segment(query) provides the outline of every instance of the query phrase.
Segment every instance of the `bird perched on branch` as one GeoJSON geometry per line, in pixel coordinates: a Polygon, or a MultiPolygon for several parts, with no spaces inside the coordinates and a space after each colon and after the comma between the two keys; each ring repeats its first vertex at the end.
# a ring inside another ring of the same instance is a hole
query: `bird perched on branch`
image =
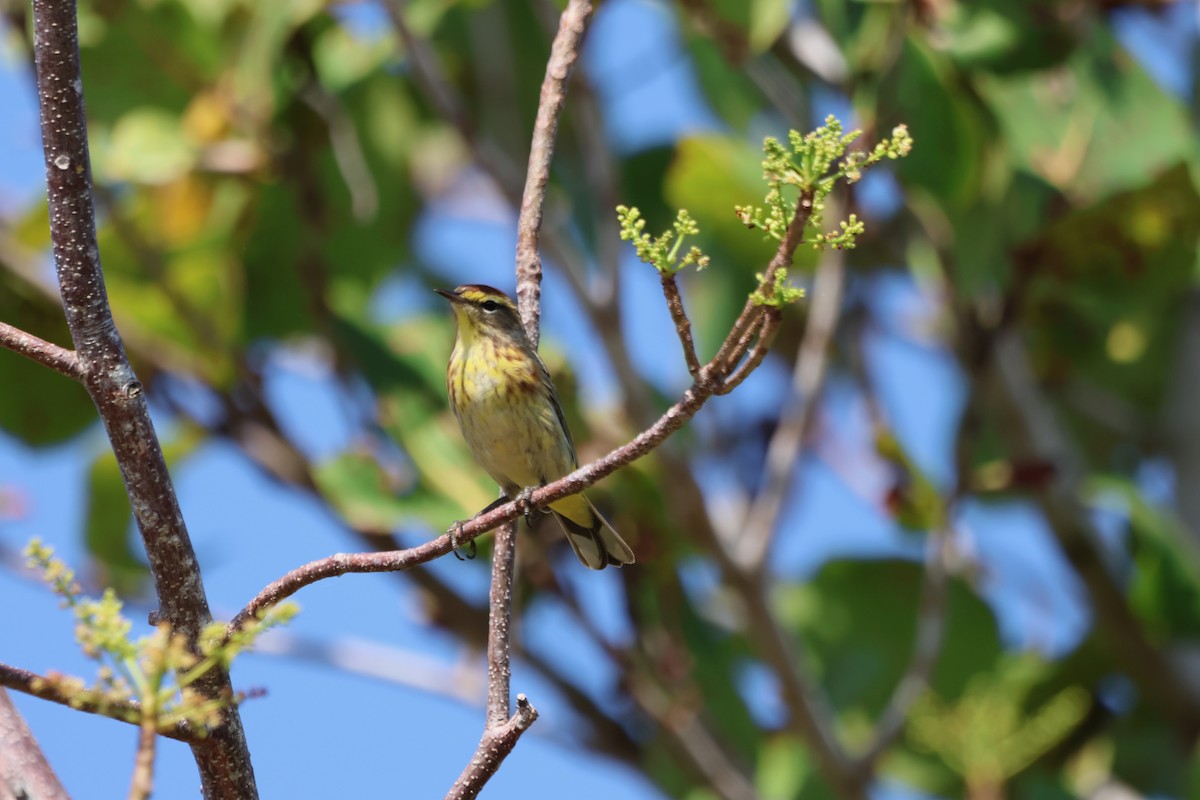
{"type": "MultiPolygon", "coordinates": [[[[447,370],[448,400],[474,458],[498,484],[509,500],[567,474],[579,466],[576,454],[551,378],[526,334],[513,301],[501,291],[485,285],[464,285],[452,290],[435,290],[451,303],[458,332],[447,370]]],[[[553,501],[549,507],[581,562],[593,569],[634,563],[633,551],[581,493],[553,501]]]]}

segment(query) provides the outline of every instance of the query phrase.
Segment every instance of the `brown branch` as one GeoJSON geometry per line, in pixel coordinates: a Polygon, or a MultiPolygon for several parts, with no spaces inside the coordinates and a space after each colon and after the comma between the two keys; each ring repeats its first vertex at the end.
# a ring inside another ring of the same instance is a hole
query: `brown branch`
{"type": "MultiPolygon", "coordinates": [[[[724,379],[718,393],[722,395],[730,393],[749,377],[761,364],[765,358],[773,342],[781,321],[781,314],[778,308],[768,307],[763,310],[760,324],[757,328],[757,340],[748,357],[735,368],[733,372],[724,379]]],[[[753,327],[748,330],[754,331],[753,327]]]]}
{"type": "Polygon", "coordinates": [[[39,800],[70,800],[68,795],[6,691],[0,688],[0,798],[35,798],[39,800]]]}
{"type": "MultiPolygon", "coordinates": [[[[804,191],[798,199],[796,209],[777,250],[764,273],[758,292],[761,296],[768,297],[773,293],[776,276],[779,270],[791,264],[795,251],[804,238],[806,226],[813,210],[813,199],[811,191],[804,191]]],[[[731,331],[714,358],[713,363],[721,365],[727,375],[749,346],[749,340],[745,338],[746,332],[759,317],[764,307],[750,298],[746,302],[731,331]]]]}
{"type": "Polygon", "coordinates": [[[494,540],[492,579],[489,601],[490,608],[487,661],[488,683],[487,711],[485,729],[475,754],[447,795],[447,799],[474,798],[495,773],[521,736],[537,718],[538,714],[523,694],[518,695],[517,711],[509,717],[511,670],[511,627],[512,591],[515,562],[516,522],[510,522],[498,527],[494,540]]]}
{"type": "Polygon", "coordinates": [[[660,271],[660,278],[663,291],[671,317],[682,346],[688,370],[694,380],[699,376],[700,366],[697,355],[690,321],[685,312],[676,279],[675,273],[660,271]]]}
{"type": "Polygon", "coordinates": [[[518,306],[530,340],[536,349],[539,339],[540,287],[542,268],[538,246],[538,239],[541,226],[558,122],[565,100],[567,80],[571,70],[578,58],[580,46],[593,10],[591,0],[570,0],[560,19],[558,31],[554,38],[541,91],[533,132],[527,172],[520,208],[516,257],[516,274],[518,306]]]}
{"type": "Polygon", "coordinates": [[[528,701],[524,694],[518,694],[516,712],[498,728],[487,727],[475,755],[446,796],[446,800],[468,800],[477,796],[515,746],[522,733],[537,719],[538,713],[528,701]]]}
{"type": "MultiPolygon", "coordinates": [[[[55,676],[44,676],[4,664],[0,664],[0,686],[81,711],[106,717],[128,724],[139,725],[143,715],[141,706],[137,702],[127,701],[122,702],[96,699],[89,697],[87,692],[68,692],[61,686],[62,680],[55,676]]],[[[197,742],[203,737],[189,725],[181,721],[167,727],[160,727],[157,732],[162,736],[184,742],[197,742]]]]}
{"type": "Polygon", "coordinates": [[[769,551],[777,520],[790,485],[793,470],[801,455],[804,438],[811,423],[827,370],[828,357],[840,312],[845,269],[842,251],[833,251],[821,260],[815,278],[805,331],[797,356],[792,378],[792,396],[767,447],[764,479],[745,516],[736,546],[736,559],[747,569],[760,572],[769,551]]]}
{"type": "Polygon", "coordinates": [[[75,352],[46,341],[6,323],[0,321],[0,346],[17,353],[75,380],[83,380],[83,370],[75,352]]]}
{"type": "Polygon", "coordinates": [[[488,682],[487,727],[493,729],[503,726],[509,718],[511,671],[511,649],[512,593],[515,565],[515,550],[517,523],[513,521],[498,527],[495,534],[493,548],[492,580],[489,597],[489,619],[487,661],[488,682]]]}
{"type": "Polygon", "coordinates": [[[157,733],[155,729],[154,716],[147,708],[147,711],[139,727],[138,742],[135,757],[135,765],[128,796],[130,800],[148,800],[153,792],[155,755],[157,742],[157,733]]]}
{"type": "MultiPolygon", "coordinates": [[[[370,553],[338,554],[313,561],[291,571],[266,587],[229,623],[228,630],[231,634],[262,610],[290,596],[303,587],[320,580],[352,573],[403,571],[451,552],[455,547],[480,536],[502,524],[516,519],[525,509],[519,502],[511,501],[478,515],[456,529],[454,541],[448,533],[415,547],[402,550],[370,553]]],[[[539,508],[569,495],[577,493],[648,453],[687,422],[713,393],[713,389],[693,386],[651,426],[625,445],[557,480],[536,489],[529,495],[529,507],[539,508]]]]}
{"type": "MultiPolygon", "coordinates": [[[[95,403],[114,450],[146,550],[164,618],[194,645],[202,629],[211,619],[199,569],[140,385],[127,359],[108,302],[97,243],[75,5],[71,0],[34,0],[36,72],[48,191],[51,238],[63,303],[87,389],[95,403]]],[[[246,798],[258,796],[238,710],[227,707],[221,727],[193,748],[205,796],[246,798]]],[[[231,692],[227,673],[214,669],[194,685],[198,693],[213,700],[231,692]]]]}

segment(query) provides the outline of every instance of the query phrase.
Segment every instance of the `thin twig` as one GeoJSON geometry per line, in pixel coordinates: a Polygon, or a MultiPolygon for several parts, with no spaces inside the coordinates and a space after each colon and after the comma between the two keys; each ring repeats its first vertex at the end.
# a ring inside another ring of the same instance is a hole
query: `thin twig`
{"type": "Polygon", "coordinates": [[[591,0],[570,0],[560,19],[558,31],[554,38],[541,90],[533,132],[526,179],[520,207],[516,256],[516,274],[518,307],[531,343],[536,347],[539,339],[540,282],[542,270],[538,244],[558,123],[565,100],[567,80],[578,57],[582,40],[593,10],[591,0]]]}
{"type": "Polygon", "coordinates": [[[157,738],[157,733],[154,718],[155,711],[147,706],[139,728],[138,741],[135,757],[135,764],[128,796],[130,800],[147,800],[153,794],[154,776],[154,766],[157,738]]]}
{"type": "Polygon", "coordinates": [[[515,567],[515,546],[517,525],[514,520],[497,528],[494,541],[492,579],[489,601],[490,608],[488,644],[488,697],[485,729],[473,758],[447,794],[447,800],[475,797],[497,770],[522,734],[538,717],[537,711],[529,703],[524,694],[518,695],[517,711],[510,718],[511,636],[512,590],[515,567]]]}
{"type": "Polygon", "coordinates": [[[477,797],[482,788],[495,773],[502,762],[513,749],[521,735],[537,719],[538,714],[524,694],[518,694],[516,710],[512,717],[497,729],[487,728],[474,757],[447,794],[445,800],[468,800],[477,797]]]}
{"type": "Polygon", "coordinates": [[[760,571],[769,551],[777,520],[790,485],[794,468],[801,455],[804,438],[811,423],[827,370],[828,356],[840,313],[844,273],[843,251],[831,251],[819,264],[814,281],[807,322],[792,374],[791,396],[767,448],[765,460],[765,477],[745,516],[735,555],[744,568],[760,571]]]}
{"type": "Polygon", "coordinates": [[[677,334],[682,346],[688,370],[694,380],[698,377],[700,368],[693,337],[691,323],[685,312],[675,273],[661,271],[660,276],[663,291],[672,320],[675,325],[677,334]]]}
{"type": "MultiPolygon", "coordinates": [[[[464,523],[456,530],[454,543],[448,533],[412,548],[395,551],[335,555],[313,561],[291,571],[263,589],[229,624],[229,632],[236,631],[258,612],[290,596],[303,587],[320,580],[352,573],[403,571],[449,553],[458,545],[479,537],[501,524],[516,519],[524,510],[516,501],[509,501],[464,523]]],[[[651,426],[625,445],[559,479],[534,490],[529,497],[530,508],[540,508],[559,499],[579,492],[626,465],[650,452],[687,422],[713,393],[713,389],[693,386],[651,426]]]]}
{"type": "MultiPolygon", "coordinates": [[[[67,321],[84,374],[84,383],[98,410],[114,450],[151,567],[163,617],[195,647],[200,632],[211,619],[199,569],[141,388],[127,359],[108,302],[97,243],[75,5],[71,0],[34,0],[36,70],[53,250],[67,321]]],[[[257,797],[252,767],[237,708],[227,707],[222,727],[193,748],[206,797],[257,797]]],[[[231,693],[227,673],[214,668],[193,686],[202,697],[215,700],[231,693]]]]}
{"type": "MultiPolygon", "coordinates": [[[[718,393],[722,395],[730,393],[749,377],[761,364],[765,358],[773,342],[781,321],[781,314],[778,308],[765,308],[762,313],[761,322],[757,329],[757,340],[749,356],[736,367],[733,372],[724,379],[718,393]]],[[[755,330],[752,326],[749,330],[755,330]]]]}
{"type": "MultiPolygon", "coordinates": [[[[139,725],[143,716],[141,705],[131,701],[114,701],[90,698],[86,692],[66,692],[57,676],[44,676],[4,664],[0,664],[0,686],[89,713],[107,717],[128,724],[139,725]]],[[[186,722],[178,722],[166,727],[160,727],[157,734],[184,742],[195,742],[203,738],[186,722]]]]}
{"type": "Polygon", "coordinates": [[[6,323],[0,321],[0,346],[17,353],[75,380],[83,381],[83,370],[75,352],[46,341],[6,323]]]}
{"type": "Polygon", "coordinates": [[[493,547],[492,582],[489,597],[489,625],[487,659],[488,685],[487,716],[487,727],[494,729],[503,726],[509,719],[511,671],[511,652],[512,592],[515,567],[515,550],[517,523],[513,521],[496,528],[493,547]]]}
{"type": "MultiPolygon", "coordinates": [[[[579,64],[574,71],[571,80],[572,104],[569,122],[580,151],[579,156],[589,191],[595,257],[602,269],[603,281],[591,281],[590,289],[581,299],[598,308],[614,307],[619,299],[621,251],[623,244],[619,236],[619,226],[614,210],[619,203],[619,167],[607,138],[600,103],[583,64],[579,64]]],[[[533,8],[549,34],[557,29],[559,14],[552,0],[537,0],[533,8]]],[[[580,213],[578,204],[563,209],[580,213]]]]}
{"type": "Polygon", "coordinates": [[[39,800],[69,800],[69,796],[45,757],[37,742],[5,690],[0,687],[0,798],[29,798],[39,800]]]}
{"type": "MultiPolygon", "coordinates": [[[[795,251],[804,238],[807,222],[813,211],[813,201],[812,192],[801,192],[792,218],[776,252],[765,271],[758,294],[770,297],[774,288],[777,272],[791,264],[795,251]]],[[[712,361],[722,367],[726,374],[732,370],[749,345],[750,340],[745,338],[745,333],[758,318],[764,307],[748,298],[735,322],[732,330],[712,361]]]]}

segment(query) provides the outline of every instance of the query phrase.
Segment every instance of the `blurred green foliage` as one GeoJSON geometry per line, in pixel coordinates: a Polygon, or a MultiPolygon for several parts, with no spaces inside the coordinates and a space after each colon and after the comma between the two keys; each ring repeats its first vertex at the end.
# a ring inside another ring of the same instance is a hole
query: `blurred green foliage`
{"type": "MultiPolygon", "coordinates": [[[[80,5],[84,76],[108,292],[132,358],[153,396],[181,418],[169,447],[177,464],[205,437],[228,437],[266,471],[324,501],[368,547],[401,530],[437,531],[485,506],[495,489],[469,457],[445,406],[443,368],[452,333],[442,309],[420,297],[401,318],[384,318],[375,305],[382,282],[401,274],[413,289],[445,282],[412,248],[414,223],[473,179],[512,201],[513,185],[484,161],[522,172],[550,38],[546,3],[412,1],[404,18],[461,102],[462,120],[448,119],[409,49],[381,13],[370,31],[344,24],[342,10],[309,1],[93,0],[80,5]],[[263,354],[287,346],[325,359],[365,421],[346,450],[311,464],[289,440],[262,395],[263,354]],[[175,401],[166,375],[186,378],[212,398],[216,416],[191,419],[188,404],[175,401]]],[[[904,123],[917,143],[910,158],[883,164],[904,194],[896,214],[875,218],[855,191],[833,197],[868,223],[853,252],[844,255],[856,318],[873,272],[904,265],[941,303],[933,326],[968,376],[978,368],[980,342],[966,334],[963,319],[990,319],[1019,331],[1035,373],[1087,459],[1086,503],[1117,511],[1125,536],[1113,571],[1147,637],[1168,654],[1194,649],[1200,632],[1198,533],[1138,487],[1138,466],[1165,455],[1162,413],[1173,391],[1183,315],[1197,278],[1200,201],[1196,103],[1166,93],[1115,40],[1110,3],[1039,0],[969,2],[814,2],[804,24],[826,36],[827,51],[794,37],[793,4],[779,0],[691,0],[664,5],[682,32],[678,51],[653,55],[689,65],[721,127],[637,152],[596,151],[595,76],[581,69],[566,107],[547,217],[556,268],[576,269],[576,285],[603,280],[617,202],[639,207],[651,230],[666,230],[674,208],[689,208],[712,268],[681,278],[702,358],[712,353],[774,250],[735,216],[732,207],[762,198],[761,139],[810,120],[829,93],[847,99],[868,147],[904,123]],[[562,250],[583,247],[589,255],[566,265],[562,250]]],[[[1005,649],[986,595],[988,567],[963,554],[944,592],[945,634],[930,686],[878,762],[878,775],[946,796],[1081,797],[1102,778],[1178,798],[1198,791],[1194,731],[1181,731],[1162,708],[1146,703],[1099,632],[1057,661],[1005,649]],[[1114,680],[1136,699],[1112,709],[1105,693],[1114,680]]],[[[636,763],[673,797],[717,797],[668,734],[679,718],[699,720],[764,798],[832,797],[807,744],[741,692],[746,670],[771,669],[730,587],[693,592],[679,575],[710,555],[701,535],[724,510],[703,504],[688,459],[735,463],[742,494],[757,490],[765,441],[783,414],[784,398],[761,420],[714,412],[659,454],[608,479],[594,494],[638,552],[639,566],[621,573],[636,640],[621,646],[622,696],[640,681],[657,681],[672,698],[668,713],[608,718],[637,741],[636,763]]],[[[926,572],[919,563],[839,559],[805,580],[786,574],[770,579],[769,604],[831,707],[836,731],[852,753],[865,744],[912,660],[926,572]]],[[[0,428],[31,447],[51,447],[83,434],[95,417],[84,391],[49,371],[0,352],[0,428]]],[[[55,342],[69,341],[40,261],[48,246],[45,207],[35,203],[3,230],[0,319],[55,342]]],[[[875,441],[841,443],[897,479],[875,507],[918,539],[947,525],[949,501],[885,427],[875,441]]],[[[88,470],[87,546],[104,581],[129,589],[142,577],[115,462],[99,455],[88,470]]],[[[580,395],[569,367],[549,356],[584,461],[626,440],[667,403],[643,385],[622,385],[620,408],[598,409],[580,395]]],[[[1010,461],[1003,423],[975,393],[958,444],[960,467],[992,476],[977,497],[1039,489],[1044,470],[1010,461]]],[[[843,320],[831,369],[849,380],[861,373],[853,323],[843,320]]],[[[613,364],[622,358],[619,314],[591,314],[613,364]]],[[[789,318],[778,338],[779,365],[796,356],[804,326],[789,318]]],[[[540,563],[526,578],[535,597],[563,591],[540,563]]],[[[821,255],[802,247],[791,276],[810,277],[821,255]]],[[[603,698],[585,741],[610,754],[596,717],[612,704],[603,698]]],[[[432,610],[431,622],[461,633],[432,610]]]]}

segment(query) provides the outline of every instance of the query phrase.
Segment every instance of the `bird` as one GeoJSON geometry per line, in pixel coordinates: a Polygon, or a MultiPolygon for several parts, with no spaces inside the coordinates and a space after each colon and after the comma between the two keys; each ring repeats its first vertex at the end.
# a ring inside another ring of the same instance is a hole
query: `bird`
{"type": "MultiPolygon", "coordinates": [[[[527,335],[513,300],[498,288],[480,284],[467,284],[451,290],[434,290],[449,301],[456,324],[456,337],[447,368],[448,401],[474,459],[499,486],[507,500],[517,499],[535,488],[562,477],[578,467],[577,454],[550,376],[527,335]]],[[[548,506],[581,563],[595,570],[635,563],[634,552],[582,493],[560,498],[548,506]]]]}

